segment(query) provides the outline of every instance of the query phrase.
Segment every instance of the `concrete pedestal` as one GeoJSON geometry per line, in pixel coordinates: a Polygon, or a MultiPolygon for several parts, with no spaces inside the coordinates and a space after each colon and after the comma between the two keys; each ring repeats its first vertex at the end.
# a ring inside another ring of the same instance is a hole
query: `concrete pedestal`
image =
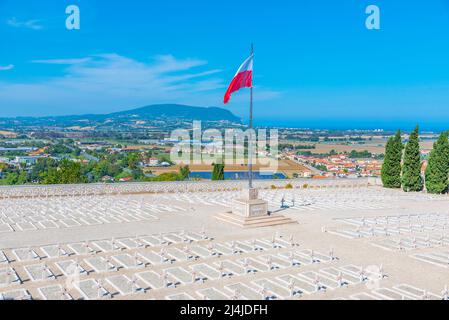
{"type": "Polygon", "coordinates": [[[238,216],[247,218],[264,216],[268,216],[268,202],[258,199],[252,200],[240,199],[234,200],[232,209],[232,213],[238,216]]]}
{"type": "Polygon", "coordinates": [[[216,216],[216,219],[244,228],[250,228],[265,227],[277,225],[296,223],[296,221],[278,214],[274,215],[269,215],[268,208],[268,202],[258,198],[258,193],[257,189],[247,189],[244,190],[241,198],[234,200],[231,212],[223,213],[216,216]]]}

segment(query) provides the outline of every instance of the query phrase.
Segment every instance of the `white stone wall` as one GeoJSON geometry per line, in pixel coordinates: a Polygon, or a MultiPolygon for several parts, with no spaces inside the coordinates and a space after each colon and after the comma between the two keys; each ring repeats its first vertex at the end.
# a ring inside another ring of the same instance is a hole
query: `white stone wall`
{"type": "MultiPolygon", "coordinates": [[[[115,194],[161,193],[173,193],[217,191],[232,190],[241,190],[247,187],[247,181],[188,181],[184,182],[160,182],[138,183],[100,184],[67,185],[35,186],[4,186],[0,187],[0,198],[15,197],[32,197],[61,196],[115,194]]],[[[285,187],[318,189],[325,188],[348,188],[374,186],[379,186],[379,179],[365,178],[358,179],[327,179],[323,180],[305,179],[283,180],[259,180],[254,182],[255,188],[262,189],[287,188],[285,187]]]]}

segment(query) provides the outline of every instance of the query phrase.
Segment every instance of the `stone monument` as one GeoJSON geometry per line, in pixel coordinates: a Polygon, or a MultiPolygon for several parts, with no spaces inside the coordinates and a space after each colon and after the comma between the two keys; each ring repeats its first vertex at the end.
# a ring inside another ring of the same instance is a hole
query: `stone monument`
{"type": "Polygon", "coordinates": [[[273,214],[268,211],[268,202],[259,198],[258,195],[258,190],[255,188],[251,188],[247,189],[244,189],[242,193],[242,197],[235,200],[232,205],[232,211],[218,214],[215,218],[221,221],[243,228],[254,228],[297,223],[296,221],[277,213],[273,214]]]}
{"type": "Polygon", "coordinates": [[[267,202],[258,198],[258,191],[255,187],[251,189],[245,189],[242,193],[242,197],[238,199],[234,200],[232,211],[233,214],[246,218],[259,217],[264,216],[268,216],[268,202],[267,202]]]}

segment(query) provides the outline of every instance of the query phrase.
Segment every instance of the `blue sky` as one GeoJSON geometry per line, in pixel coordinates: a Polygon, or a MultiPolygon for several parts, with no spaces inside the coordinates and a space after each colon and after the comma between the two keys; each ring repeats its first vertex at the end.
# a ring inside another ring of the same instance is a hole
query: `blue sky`
{"type": "MultiPolygon", "coordinates": [[[[400,0],[323,0],[277,1],[150,1],[132,0],[124,1],[88,0],[56,1],[0,0],[0,116],[26,116],[95,113],[106,113],[156,103],[182,103],[203,106],[222,106],[222,98],[228,84],[241,62],[248,56],[250,43],[255,43],[255,115],[257,124],[277,124],[297,126],[410,127],[419,122],[424,127],[449,127],[449,11],[449,0],[414,1],[400,0]],[[78,5],[81,11],[81,31],[68,31],[65,27],[65,8],[72,3],[78,5]],[[381,30],[366,30],[365,25],[365,7],[376,4],[381,9],[381,30]]],[[[247,117],[248,90],[234,94],[228,108],[243,118],[247,117]]]]}

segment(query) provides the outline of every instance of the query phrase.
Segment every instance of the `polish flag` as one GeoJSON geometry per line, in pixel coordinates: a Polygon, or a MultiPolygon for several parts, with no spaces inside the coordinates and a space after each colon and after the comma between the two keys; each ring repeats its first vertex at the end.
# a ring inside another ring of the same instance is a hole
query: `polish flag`
{"type": "Polygon", "coordinates": [[[237,91],[242,88],[251,88],[253,85],[252,77],[253,79],[253,55],[251,55],[240,67],[230,84],[228,89],[226,92],[224,99],[224,104],[227,104],[229,101],[233,92],[237,91]]]}

